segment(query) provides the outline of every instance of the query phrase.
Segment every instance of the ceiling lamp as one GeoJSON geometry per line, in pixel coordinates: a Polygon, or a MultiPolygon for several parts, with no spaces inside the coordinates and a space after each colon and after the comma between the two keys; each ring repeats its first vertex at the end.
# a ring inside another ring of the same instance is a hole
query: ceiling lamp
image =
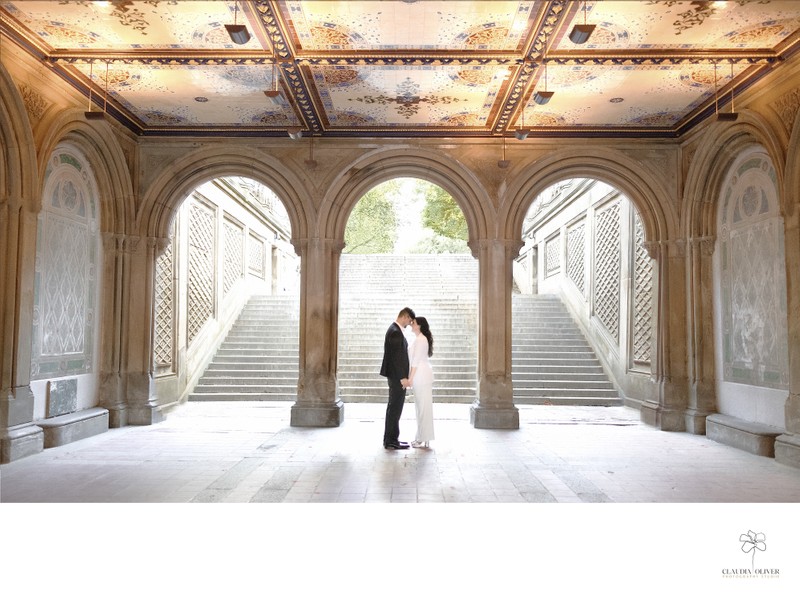
{"type": "Polygon", "coordinates": [[[233,43],[241,45],[247,43],[250,39],[250,34],[245,25],[240,25],[236,24],[238,12],[238,2],[235,3],[235,21],[234,25],[226,24],[225,27],[233,43]]]}
{"type": "Polygon", "coordinates": [[[545,59],[544,64],[544,90],[540,91],[536,91],[533,98],[534,102],[539,105],[544,105],[548,103],[551,99],[554,93],[551,91],[547,91],[547,64],[545,59]]]}
{"type": "Polygon", "coordinates": [[[525,108],[524,103],[522,109],[522,114],[521,123],[522,127],[515,130],[514,135],[516,139],[521,141],[526,139],[530,133],[530,129],[526,128],[524,122],[525,108]]]}
{"type": "Polygon", "coordinates": [[[84,112],[84,115],[87,120],[101,120],[105,118],[105,112],[107,104],[108,69],[108,63],[106,63],[106,72],[104,94],[104,103],[103,110],[93,110],[92,105],[92,94],[93,62],[90,62],[89,89],[88,110],[84,112]]]}
{"type": "Polygon", "coordinates": [[[318,166],[318,162],[314,159],[313,150],[314,145],[314,141],[313,137],[309,138],[310,142],[309,149],[309,159],[304,160],[304,164],[310,169],[314,169],[318,166]]]}
{"type": "Polygon", "coordinates": [[[583,4],[584,19],[584,23],[575,25],[569,35],[569,39],[575,44],[583,44],[588,40],[597,25],[586,23],[586,1],[583,4]]]}
{"type": "Polygon", "coordinates": [[[275,62],[273,62],[272,67],[272,82],[270,90],[265,90],[264,93],[268,98],[277,98],[280,94],[277,83],[276,70],[277,68],[275,62]]]}
{"type": "Polygon", "coordinates": [[[302,128],[294,126],[287,128],[287,132],[289,136],[292,140],[297,140],[301,139],[302,135],[302,128]]]}
{"type": "Polygon", "coordinates": [[[717,89],[717,64],[714,63],[715,95],[715,111],[717,120],[722,121],[734,121],[738,119],[738,113],[735,112],[734,107],[734,96],[733,73],[733,62],[730,63],[731,69],[731,108],[730,112],[719,112],[719,103],[717,89]]]}
{"type": "Polygon", "coordinates": [[[497,162],[497,166],[502,169],[508,168],[510,164],[510,160],[506,160],[506,148],[505,137],[503,137],[502,142],[502,159],[497,162]]]}
{"type": "Polygon", "coordinates": [[[548,103],[554,94],[552,91],[547,91],[547,64],[546,60],[547,38],[545,37],[544,47],[542,57],[542,62],[544,65],[544,91],[536,91],[533,98],[534,102],[539,105],[544,105],[548,103]]]}
{"type": "Polygon", "coordinates": [[[272,46],[272,66],[271,89],[264,91],[264,92],[267,97],[271,99],[278,97],[281,94],[278,88],[277,73],[277,58],[275,50],[275,42],[270,35],[270,42],[272,46]]]}

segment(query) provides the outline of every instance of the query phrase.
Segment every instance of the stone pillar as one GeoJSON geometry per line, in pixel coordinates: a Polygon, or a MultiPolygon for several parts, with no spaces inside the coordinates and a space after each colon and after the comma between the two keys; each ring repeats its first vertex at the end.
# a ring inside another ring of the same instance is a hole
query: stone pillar
{"type": "Polygon", "coordinates": [[[124,295],[124,236],[112,233],[104,232],[102,236],[103,244],[103,269],[102,278],[103,294],[100,344],[98,404],[109,411],[109,427],[121,427],[127,425],[127,407],[124,394],[124,382],[122,370],[123,338],[122,326],[124,311],[123,303],[124,295]]]}
{"type": "Polygon", "coordinates": [[[789,361],[789,393],[785,408],[785,433],[777,437],[774,448],[776,461],[796,467],[800,467],[800,221],[799,208],[797,204],[787,210],[784,216],[784,237],[786,264],[788,349],[789,361]]]}
{"type": "Polygon", "coordinates": [[[706,417],[716,412],[715,362],[713,316],[713,275],[712,258],[714,247],[714,239],[710,237],[702,237],[689,240],[687,263],[688,379],[688,406],[685,417],[686,431],[696,434],[705,435],[706,429],[706,417]]]}
{"type": "Polygon", "coordinates": [[[482,240],[472,249],[479,262],[479,302],[478,397],[471,407],[470,420],[474,428],[491,429],[519,429],[519,413],[513,402],[512,367],[511,362],[513,261],[522,245],[520,240],[482,240]]]}
{"type": "Polygon", "coordinates": [[[42,451],[44,447],[44,437],[41,428],[33,424],[34,398],[30,389],[31,349],[34,268],[36,249],[37,216],[24,210],[21,202],[0,198],[0,320],[0,418],[0,463],[6,463],[42,451]]]}
{"type": "Polygon", "coordinates": [[[144,240],[135,236],[129,236],[123,240],[123,273],[128,276],[123,279],[128,299],[122,324],[124,335],[122,370],[124,375],[125,393],[127,405],[127,423],[133,425],[149,425],[164,420],[157,404],[153,374],[154,288],[155,278],[156,238],[148,238],[144,240]]]}
{"type": "Polygon", "coordinates": [[[300,241],[294,246],[301,260],[300,310],[299,363],[299,377],[296,403],[291,407],[290,426],[332,427],[341,425],[344,417],[344,404],[337,396],[338,308],[339,291],[338,286],[340,254],[344,244],[340,241],[315,239],[300,241]]]}
{"type": "Polygon", "coordinates": [[[685,248],[684,241],[647,243],[647,248],[651,257],[657,260],[659,284],[658,288],[656,364],[653,369],[653,375],[656,381],[658,399],[645,399],[641,406],[641,420],[665,431],[686,431],[686,411],[688,407],[686,360],[687,353],[686,336],[686,301],[685,248]]]}

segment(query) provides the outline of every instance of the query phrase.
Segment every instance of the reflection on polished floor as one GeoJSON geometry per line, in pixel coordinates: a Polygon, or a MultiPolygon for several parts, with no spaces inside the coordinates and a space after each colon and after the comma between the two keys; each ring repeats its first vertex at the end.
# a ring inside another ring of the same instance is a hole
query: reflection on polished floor
{"type": "MultiPolygon", "coordinates": [[[[289,426],[289,403],[250,403],[198,402],[181,405],[161,423],[146,427],[126,427],[46,451],[0,467],[0,503],[79,502],[243,503],[250,502],[396,503],[450,502],[457,503],[591,503],[800,502],[800,470],[692,434],[664,432],[640,422],[637,410],[625,407],[520,406],[520,430],[476,430],[469,424],[469,405],[435,404],[435,439],[431,448],[389,452],[381,446],[384,404],[347,404],[344,423],[338,428],[296,428],[289,426]]],[[[401,439],[412,440],[415,427],[413,405],[407,405],[401,423],[401,439]]]]}

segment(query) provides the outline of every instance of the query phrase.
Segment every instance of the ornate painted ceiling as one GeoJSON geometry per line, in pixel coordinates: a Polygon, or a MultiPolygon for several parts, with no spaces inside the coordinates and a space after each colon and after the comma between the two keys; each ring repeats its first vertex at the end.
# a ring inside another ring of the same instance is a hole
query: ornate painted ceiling
{"type": "Polygon", "coordinates": [[[386,0],[378,1],[187,1],[165,0],[96,2],[86,1],[0,1],[1,33],[39,57],[84,94],[95,110],[103,110],[139,135],[215,135],[284,136],[297,127],[306,135],[339,136],[499,136],[525,127],[534,136],[676,137],[718,111],[730,111],[731,100],[800,48],[800,2],[786,1],[481,1],[386,0]],[[573,43],[568,36],[576,24],[596,25],[586,43],[573,43]],[[251,38],[244,44],[233,43],[225,25],[245,25],[251,38]],[[548,104],[536,103],[535,92],[554,92],[548,104]]]}

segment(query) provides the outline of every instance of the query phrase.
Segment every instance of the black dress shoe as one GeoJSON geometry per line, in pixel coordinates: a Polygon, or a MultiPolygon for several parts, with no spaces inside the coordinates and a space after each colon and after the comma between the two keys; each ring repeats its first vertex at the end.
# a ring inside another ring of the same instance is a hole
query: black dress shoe
{"type": "Polygon", "coordinates": [[[399,442],[389,443],[385,443],[384,445],[385,449],[396,449],[394,450],[408,449],[409,447],[410,446],[406,443],[397,441],[399,442]]]}

